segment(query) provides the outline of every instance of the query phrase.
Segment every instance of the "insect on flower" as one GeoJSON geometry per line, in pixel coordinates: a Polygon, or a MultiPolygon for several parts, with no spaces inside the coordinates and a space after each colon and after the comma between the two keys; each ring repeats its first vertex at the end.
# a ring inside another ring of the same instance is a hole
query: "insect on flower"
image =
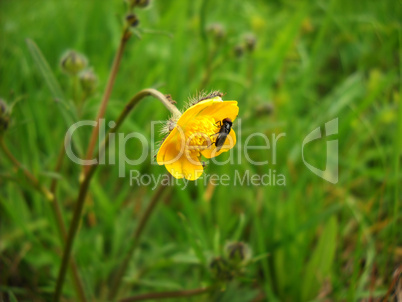
{"type": "Polygon", "coordinates": [[[172,128],[172,121],[168,122],[168,128],[170,132],[167,137],[163,142],[157,154],[157,161],[159,165],[165,165],[166,169],[176,178],[185,178],[189,180],[197,180],[202,174],[204,168],[200,157],[213,158],[231,149],[236,143],[236,136],[232,126],[233,121],[236,119],[239,109],[237,105],[237,101],[223,101],[220,96],[212,95],[209,98],[205,99],[189,107],[175,122],[175,126],[172,128]]]}
{"type": "Polygon", "coordinates": [[[230,118],[225,118],[224,120],[217,122],[220,123],[220,129],[218,135],[216,139],[215,144],[217,148],[216,150],[219,151],[222,147],[227,137],[231,130],[232,124],[232,122],[230,118]]]}

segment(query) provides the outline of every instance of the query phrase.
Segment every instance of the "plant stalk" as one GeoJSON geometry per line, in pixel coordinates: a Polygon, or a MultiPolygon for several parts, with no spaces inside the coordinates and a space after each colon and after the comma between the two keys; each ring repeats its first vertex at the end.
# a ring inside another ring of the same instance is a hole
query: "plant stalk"
{"type": "MultiPolygon", "coordinates": [[[[86,158],[87,160],[92,158],[95,147],[97,141],[97,137],[99,129],[99,121],[104,117],[109,99],[114,85],[115,80],[120,64],[125,47],[131,35],[130,29],[126,26],[123,32],[118,49],[115,56],[109,76],[105,90],[102,98],[100,107],[96,118],[97,124],[93,129],[88,147],[86,158]]],[[[86,166],[83,170],[87,173],[90,166],[86,166]]]]}
{"type": "MultiPolygon", "coordinates": [[[[67,236],[67,241],[63,253],[63,257],[58,277],[53,301],[58,302],[60,299],[61,294],[73,245],[74,239],[75,238],[81,217],[82,211],[91,180],[99,164],[89,166],[88,173],[85,173],[80,188],[74,211],[72,221],[67,236]]],[[[148,96],[153,96],[159,100],[174,114],[180,114],[180,111],[172,104],[169,101],[162,93],[154,89],[144,89],[139,92],[129,101],[116,121],[116,127],[109,129],[109,130],[97,154],[96,158],[98,158],[100,153],[105,152],[109,145],[109,134],[116,133],[128,115],[139,101],[148,96]]]]}
{"type": "Polygon", "coordinates": [[[142,233],[147,222],[151,214],[156,206],[166,187],[161,185],[156,192],[152,198],[145,211],[139,222],[137,227],[130,241],[131,245],[129,250],[123,261],[119,267],[118,271],[113,279],[113,284],[110,292],[108,298],[110,301],[114,301],[115,298],[118,293],[120,287],[122,282],[121,282],[124,275],[129,265],[129,263],[140,240],[142,233]]]}
{"type": "MultiPolygon", "coordinates": [[[[54,196],[54,202],[51,203],[52,207],[53,213],[55,217],[61,241],[64,246],[67,238],[67,233],[63,217],[61,208],[57,198],[56,189],[57,191],[58,178],[54,178],[51,183],[50,187],[50,191],[54,196]]],[[[75,289],[80,302],[85,302],[87,301],[84,288],[81,277],[79,273],[78,267],[74,258],[75,257],[71,257],[70,263],[71,269],[71,274],[74,284],[75,289]]],[[[61,170],[65,152],[63,143],[58,156],[54,172],[57,173],[61,170]]]]}
{"type": "MultiPolygon", "coordinates": [[[[28,180],[32,186],[46,197],[50,202],[57,224],[59,233],[62,243],[64,243],[66,236],[66,231],[64,223],[62,216],[61,209],[57,199],[55,196],[55,192],[57,181],[56,179],[53,180],[51,186],[50,191],[40,184],[37,178],[28,170],[15,158],[7,147],[2,139],[0,139],[0,146],[1,148],[8,158],[14,165],[17,169],[21,169],[28,180]]],[[[72,271],[72,276],[74,283],[75,288],[80,301],[85,302],[86,300],[84,291],[82,283],[75,260],[72,258],[70,263],[72,271]]],[[[61,165],[62,157],[60,152],[56,168],[56,172],[61,165]]]]}

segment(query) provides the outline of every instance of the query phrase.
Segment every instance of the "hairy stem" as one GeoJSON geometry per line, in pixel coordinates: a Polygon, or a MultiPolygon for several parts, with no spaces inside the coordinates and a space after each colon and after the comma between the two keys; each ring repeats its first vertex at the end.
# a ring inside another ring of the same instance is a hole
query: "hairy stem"
{"type": "MultiPolygon", "coordinates": [[[[73,215],[72,221],[68,232],[66,244],[63,253],[63,257],[58,277],[53,301],[59,301],[61,294],[70,257],[74,240],[79,224],[85,200],[92,177],[98,166],[98,164],[89,166],[88,171],[84,175],[80,188],[73,215]]],[[[109,145],[109,134],[116,133],[128,115],[139,101],[148,96],[153,96],[159,100],[174,114],[180,114],[177,108],[169,102],[169,100],[160,92],[154,89],[144,89],[139,92],[128,102],[116,122],[116,126],[108,131],[104,140],[96,157],[97,159],[100,153],[105,152],[109,145]]]]}
{"type": "Polygon", "coordinates": [[[213,288],[202,288],[189,290],[173,291],[154,293],[143,294],[131,297],[125,298],[118,301],[120,302],[125,302],[142,301],[154,299],[158,299],[177,298],[182,298],[199,295],[209,292],[213,288]]]}
{"type": "MultiPolygon", "coordinates": [[[[126,27],[123,32],[120,42],[119,47],[116,53],[106,86],[101,102],[98,114],[96,119],[97,123],[92,132],[90,140],[88,147],[86,158],[87,160],[92,158],[92,157],[97,140],[97,137],[99,129],[99,121],[104,117],[109,99],[114,85],[115,80],[120,64],[125,47],[131,35],[131,33],[128,27],[126,27]]],[[[85,166],[85,171],[88,172],[89,166],[85,166]]]]}
{"type": "Polygon", "coordinates": [[[124,259],[120,265],[118,270],[114,278],[113,284],[110,292],[108,297],[110,301],[114,301],[115,298],[118,293],[120,287],[122,282],[121,282],[124,275],[129,265],[129,263],[140,240],[141,235],[148,220],[150,216],[158,202],[166,187],[167,186],[160,186],[152,198],[145,211],[139,222],[137,227],[130,241],[131,245],[127,254],[124,259]]]}

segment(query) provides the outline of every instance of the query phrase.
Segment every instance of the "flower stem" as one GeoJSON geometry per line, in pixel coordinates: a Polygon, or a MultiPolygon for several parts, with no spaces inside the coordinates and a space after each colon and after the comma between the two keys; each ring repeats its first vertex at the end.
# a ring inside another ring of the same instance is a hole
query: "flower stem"
{"type": "MultiPolygon", "coordinates": [[[[104,117],[109,99],[114,85],[115,80],[120,64],[124,50],[125,46],[131,35],[130,29],[126,26],[123,31],[123,33],[121,37],[119,46],[115,56],[111,70],[104,93],[102,98],[101,103],[98,114],[96,119],[97,123],[92,132],[87,152],[86,159],[91,159],[92,157],[97,140],[97,137],[99,129],[99,121],[104,117]]],[[[84,170],[87,172],[90,166],[86,166],[84,170]]]]}
{"type": "Polygon", "coordinates": [[[206,288],[202,288],[189,290],[173,291],[165,292],[153,293],[143,294],[131,297],[125,298],[118,301],[120,302],[125,302],[142,301],[154,299],[180,298],[188,297],[193,296],[200,295],[208,292],[212,290],[211,286],[206,288]]]}
{"type": "Polygon", "coordinates": [[[90,181],[92,176],[96,169],[97,165],[92,165],[87,173],[85,178],[80,187],[79,196],[78,196],[71,224],[68,232],[67,237],[66,243],[64,248],[62,262],[58,277],[53,301],[59,301],[67,270],[67,267],[69,262],[74,239],[77,231],[85,199],[89,186],[90,181]]]}
{"type": "MultiPolygon", "coordinates": [[[[78,228],[86,196],[92,177],[98,166],[98,164],[89,166],[88,170],[84,175],[80,188],[71,223],[67,236],[66,244],[64,248],[62,261],[58,277],[53,301],[57,302],[60,298],[71,253],[75,236],[78,228]]],[[[117,132],[125,119],[138,102],[147,96],[153,96],[159,100],[174,114],[180,114],[177,108],[169,102],[169,100],[160,92],[154,89],[144,89],[139,92],[129,101],[116,121],[116,127],[109,129],[96,157],[97,159],[100,153],[105,152],[109,145],[110,134],[117,132]]]]}
{"type": "Polygon", "coordinates": [[[150,216],[161,197],[166,187],[166,186],[161,185],[155,194],[152,198],[145,211],[139,222],[137,227],[130,241],[131,245],[127,254],[124,259],[120,265],[118,270],[114,278],[113,284],[110,292],[108,298],[110,301],[114,301],[119,289],[121,285],[121,281],[129,265],[129,263],[135,250],[138,245],[141,236],[145,226],[150,216]]]}
{"type": "MultiPolygon", "coordinates": [[[[64,248],[62,264],[60,270],[55,290],[54,301],[58,301],[60,297],[67,269],[67,265],[69,261],[71,252],[72,245],[81,215],[83,205],[91,177],[92,176],[96,166],[86,166],[84,170],[85,172],[85,178],[81,185],[79,195],[74,213],[73,219],[67,237],[66,247],[64,248]]],[[[131,35],[130,29],[126,26],[123,31],[120,41],[119,47],[115,56],[112,67],[102,99],[98,114],[96,119],[98,122],[92,132],[86,158],[91,158],[97,141],[97,136],[99,128],[99,120],[105,115],[107,104],[111,94],[114,83],[120,64],[124,50],[126,44],[131,35]]]]}
{"type": "Polygon", "coordinates": [[[46,187],[42,186],[36,177],[28,170],[24,167],[22,165],[13,155],[10,151],[5,144],[3,139],[1,137],[0,139],[0,147],[3,151],[7,157],[14,165],[18,170],[22,170],[22,171],[29,182],[36,190],[43,194],[48,201],[53,202],[54,198],[54,196],[46,187]]]}
{"type": "MultiPolygon", "coordinates": [[[[30,172],[25,168],[22,165],[12,154],[5,144],[3,140],[4,139],[0,139],[0,146],[1,148],[8,158],[14,165],[17,169],[21,169],[28,180],[33,187],[44,195],[51,203],[52,208],[57,224],[61,240],[63,244],[66,236],[66,232],[64,223],[60,207],[56,197],[55,196],[56,180],[53,180],[50,191],[40,184],[37,178],[30,172]]],[[[73,258],[70,263],[72,270],[72,276],[74,281],[74,285],[78,296],[80,301],[85,302],[86,300],[83,287],[82,282],[80,278],[77,266],[73,258]]],[[[56,171],[61,163],[60,154],[56,167],[56,171]]]]}
{"type": "MultiPolygon", "coordinates": [[[[50,188],[51,193],[55,196],[54,200],[55,201],[51,203],[54,216],[55,216],[56,220],[61,241],[64,246],[67,237],[67,233],[61,209],[58,200],[56,192],[58,182],[58,178],[54,178],[51,183],[50,188]]],[[[70,261],[72,279],[73,279],[75,289],[80,302],[86,302],[85,292],[75,259],[72,257],[70,261]]],[[[54,170],[55,173],[58,173],[61,169],[64,157],[65,151],[64,146],[64,142],[63,142],[57,159],[56,166],[54,170]]]]}

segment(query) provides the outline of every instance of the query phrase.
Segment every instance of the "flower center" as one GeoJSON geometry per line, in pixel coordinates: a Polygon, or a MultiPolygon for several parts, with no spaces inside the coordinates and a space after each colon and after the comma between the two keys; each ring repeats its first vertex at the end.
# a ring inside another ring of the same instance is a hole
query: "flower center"
{"type": "Polygon", "coordinates": [[[186,151],[188,151],[190,156],[193,157],[198,155],[199,151],[204,150],[210,147],[215,140],[215,134],[219,131],[219,127],[216,123],[215,119],[211,117],[204,116],[198,118],[193,121],[187,126],[185,131],[186,141],[186,151]]]}

